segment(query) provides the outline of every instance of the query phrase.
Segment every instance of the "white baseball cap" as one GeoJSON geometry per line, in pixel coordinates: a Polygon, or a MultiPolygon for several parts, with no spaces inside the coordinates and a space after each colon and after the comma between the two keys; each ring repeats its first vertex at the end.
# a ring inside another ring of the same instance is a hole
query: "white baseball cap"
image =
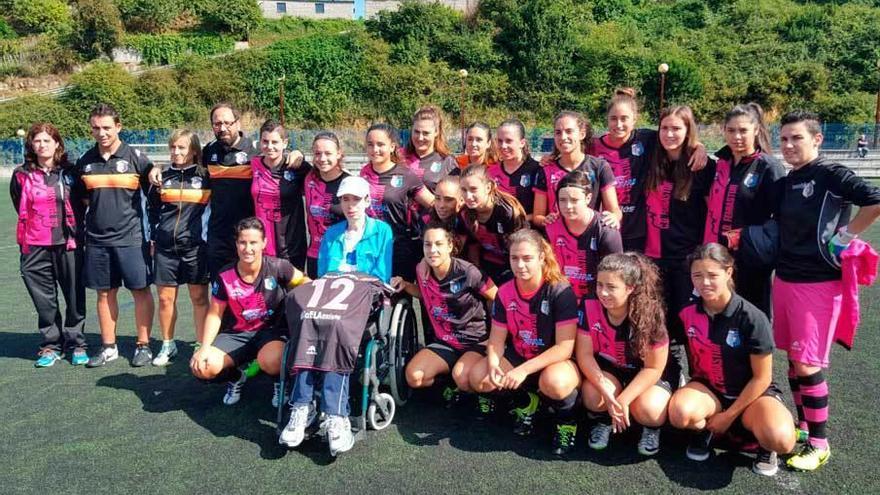
{"type": "Polygon", "coordinates": [[[337,192],[337,197],[341,197],[347,194],[355,196],[363,199],[369,197],[369,185],[367,181],[361,177],[357,176],[350,176],[343,179],[337,192]]]}

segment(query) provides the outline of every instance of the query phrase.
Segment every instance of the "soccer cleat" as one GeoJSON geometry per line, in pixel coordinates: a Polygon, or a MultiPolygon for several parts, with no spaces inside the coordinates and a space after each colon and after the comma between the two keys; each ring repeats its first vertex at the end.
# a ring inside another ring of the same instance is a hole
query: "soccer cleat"
{"type": "Polygon", "coordinates": [[[178,355],[178,350],[175,341],[167,341],[162,344],[161,349],[152,361],[152,365],[159,367],[166,366],[178,355]]]}
{"type": "Polygon", "coordinates": [[[75,348],[71,356],[71,364],[75,366],[83,365],[88,364],[89,358],[84,348],[75,348]]]}
{"type": "Polygon", "coordinates": [[[569,452],[575,445],[577,430],[577,424],[573,422],[571,423],[559,423],[556,425],[556,429],[553,440],[553,454],[561,456],[569,452]]]}
{"type": "Polygon", "coordinates": [[[701,462],[707,460],[713,452],[710,446],[713,436],[712,432],[708,430],[704,430],[692,436],[691,441],[686,451],[686,456],[693,461],[701,462]]]}
{"type": "Polygon", "coordinates": [[[354,437],[352,433],[349,418],[335,415],[330,415],[327,420],[327,434],[329,445],[330,454],[335,457],[340,453],[347,452],[353,447],[354,441],[354,437]]]}
{"type": "Polygon", "coordinates": [[[495,412],[496,408],[496,404],[494,399],[487,397],[483,395],[477,395],[478,409],[478,414],[477,419],[485,419],[491,416],[495,412]]]}
{"type": "Polygon", "coordinates": [[[611,424],[600,422],[598,422],[591,428],[590,432],[588,444],[591,449],[596,450],[604,450],[608,446],[612,430],[611,424]]]}
{"type": "Polygon", "coordinates": [[[281,386],[281,382],[273,382],[273,394],[271,402],[272,407],[277,409],[280,404],[281,386]]]}
{"type": "Polygon", "coordinates": [[[118,359],[119,355],[116,345],[115,344],[110,346],[106,345],[102,346],[100,351],[89,359],[85,367],[92,368],[101,367],[110,362],[118,359]]]}
{"type": "Polygon", "coordinates": [[[457,387],[445,386],[441,393],[441,395],[445,407],[450,408],[457,404],[461,398],[461,393],[457,387]]]}
{"type": "Polygon", "coordinates": [[[253,378],[257,376],[261,371],[261,369],[258,360],[252,360],[244,370],[245,375],[246,374],[248,378],[253,378]]]}
{"type": "Polygon", "coordinates": [[[642,433],[638,445],[638,451],[641,455],[652,456],[658,453],[660,448],[660,428],[655,428],[643,427],[642,433]]]}
{"type": "Polygon", "coordinates": [[[798,454],[791,456],[786,462],[787,466],[798,471],[814,471],[826,463],[830,457],[830,448],[826,449],[820,449],[815,447],[811,444],[807,443],[798,454]]]}
{"type": "Polygon", "coordinates": [[[521,436],[530,435],[533,429],[533,420],[539,406],[539,399],[538,395],[532,392],[527,392],[529,400],[529,404],[524,407],[516,408],[510,410],[510,414],[514,416],[515,425],[514,428],[514,433],[521,436]]]}
{"type": "Polygon", "coordinates": [[[228,406],[232,406],[239,402],[241,395],[241,391],[243,386],[247,380],[247,375],[241,371],[239,380],[228,382],[227,390],[223,398],[223,403],[228,406]]]}
{"type": "Polygon", "coordinates": [[[148,344],[138,344],[135,351],[131,362],[131,366],[136,367],[142,367],[152,362],[153,356],[148,344]]]}
{"type": "Polygon", "coordinates": [[[305,431],[314,421],[316,417],[316,412],[312,403],[308,405],[294,406],[291,411],[290,419],[288,423],[282,431],[279,438],[279,444],[292,448],[299,446],[305,438],[305,431]]]}
{"type": "Polygon", "coordinates": [[[775,476],[778,471],[778,458],[777,453],[768,451],[760,447],[752,466],[752,471],[757,474],[765,476],[775,476]]]}
{"type": "Polygon", "coordinates": [[[48,349],[40,349],[39,356],[34,365],[37,368],[45,368],[53,366],[57,361],[61,360],[61,356],[56,350],[48,349]]]}

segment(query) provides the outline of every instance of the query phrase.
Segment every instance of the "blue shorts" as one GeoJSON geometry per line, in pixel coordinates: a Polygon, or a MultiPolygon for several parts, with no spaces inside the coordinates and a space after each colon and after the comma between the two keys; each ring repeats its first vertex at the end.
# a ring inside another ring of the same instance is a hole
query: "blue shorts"
{"type": "Polygon", "coordinates": [[[152,265],[148,245],[119,247],[87,245],[85,249],[85,259],[83,269],[83,280],[86,287],[95,290],[106,290],[115,289],[123,285],[130,290],[137,290],[149,287],[153,280],[152,265]]]}

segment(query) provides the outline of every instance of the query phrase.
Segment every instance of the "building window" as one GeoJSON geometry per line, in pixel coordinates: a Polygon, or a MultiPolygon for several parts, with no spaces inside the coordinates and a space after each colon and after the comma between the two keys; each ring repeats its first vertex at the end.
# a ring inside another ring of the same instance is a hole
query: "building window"
{"type": "Polygon", "coordinates": [[[286,2],[276,2],[276,13],[281,14],[285,14],[287,13],[286,2]]]}
{"type": "Polygon", "coordinates": [[[315,6],[315,13],[318,14],[324,14],[325,12],[325,7],[324,3],[316,3],[315,6]]]}

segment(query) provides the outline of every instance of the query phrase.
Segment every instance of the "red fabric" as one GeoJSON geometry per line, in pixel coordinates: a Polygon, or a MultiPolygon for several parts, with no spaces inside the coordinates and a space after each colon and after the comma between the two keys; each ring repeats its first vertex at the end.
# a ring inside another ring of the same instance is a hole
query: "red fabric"
{"type": "Polygon", "coordinates": [[[841,255],[842,284],[843,296],[841,312],[834,335],[835,341],[850,350],[853,344],[860,318],[860,310],[858,296],[858,285],[871,286],[877,276],[879,255],[867,242],[856,239],[850,245],[841,255]]]}

